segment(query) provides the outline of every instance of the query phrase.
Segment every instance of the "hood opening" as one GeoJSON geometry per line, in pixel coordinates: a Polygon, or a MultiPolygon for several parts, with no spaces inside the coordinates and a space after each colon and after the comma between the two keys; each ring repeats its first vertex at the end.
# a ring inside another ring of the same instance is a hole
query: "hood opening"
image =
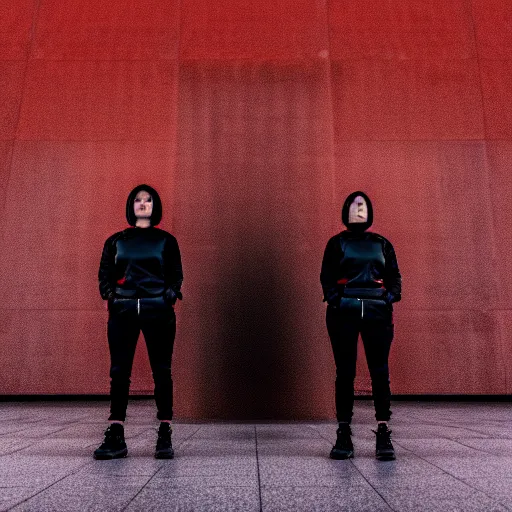
{"type": "Polygon", "coordinates": [[[129,194],[126,205],[126,217],[129,225],[134,227],[137,220],[134,210],[134,203],[137,193],[143,190],[147,192],[152,196],[153,208],[150,220],[150,225],[153,226],[157,225],[161,222],[162,214],[162,203],[159,195],[155,189],[145,184],[141,184],[134,188],[129,194]]]}
{"type": "Polygon", "coordinates": [[[345,226],[351,231],[358,232],[362,232],[368,229],[373,223],[373,209],[372,204],[368,196],[364,192],[360,191],[357,191],[350,194],[346,199],[343,205],[342,212],[342,221],[345,226]],[[368,216],[366,222],[354,223],[349,223],[349,212],[350,206],[354,200],[357,196],[361,196],[365,200],[367,207],[368,216]]]}

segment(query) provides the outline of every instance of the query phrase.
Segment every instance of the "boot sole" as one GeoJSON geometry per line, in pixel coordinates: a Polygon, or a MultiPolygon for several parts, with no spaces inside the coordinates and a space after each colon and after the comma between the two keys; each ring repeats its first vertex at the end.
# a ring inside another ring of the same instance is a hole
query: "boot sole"
{"type": "Polygon", "coordinates": [[[338,451],[332,452],[331,450],[330,457],[331,459],[338,460],[344,460],[355,457],[354,456],[354,452],[353,451],[349,452],[336,452],[338,451]]]}
{"type": "Polygon", "coordinates": [[[155,458],[158,459],[173,459],[174,457],[174,452],[155,452],[155,458]]]}
{"type": "Polygon", "coordinates": [[[108,460],[126,457],[128,453],[128,449],[125,449],[120,451],[108,454],[94,454],[94,459],[99,460],[108,460]]]}
{"type": "Polygon", "coordinates": [[[381,455],[376,455],[377,460],[384,461],[388,461],[395,460],[396,458],[395,454],[379,454],[381,455]]]}

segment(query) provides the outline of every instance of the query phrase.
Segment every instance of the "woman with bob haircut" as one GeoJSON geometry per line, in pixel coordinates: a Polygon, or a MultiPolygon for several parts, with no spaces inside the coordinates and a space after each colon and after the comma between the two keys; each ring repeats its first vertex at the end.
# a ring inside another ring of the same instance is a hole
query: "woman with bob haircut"
{"type": "Polygon", "coordinates": [[[339,423],[336,442],[329,456],[335,459],[346,459],[354,456],[350,425],[354,402],[354,382],[356,371],[357,345],[359,333],[362,339],[371,379],[377,424],[376,437],[376,457],[380,460],[390,460],[395,458],[394,451],[387,422],[391,415],[388,359],[394,332],[392,304],[401,300],[401,278],[393,245],[384,237],[366,230],[373,224],[373,209],[370,199],[364,192],[355,191],[346,198],[342,211],[342,220],[347,229],[332,237],[328,242],[324,254],[320,278],[327,306],[326,321],[336,366],[335,398],[337,419],[339,423]]]}
{"type": "Polygon", "coordinates": [[[176,237],[157,227],[162,217],[162,204],[156,189],[144,184],[136,187],[129,194],[126,205],[126,217],[130,227],[114,234],[107,239],[104,245],[99,270],[99,288],[102,299],[106,300],[109,314],[107,326],[107,335],[111,361],[110,372],[111,383],[110,392],[111,404],[109,422],[104,441],[94,453],[95,459],[109,459],[125,457],[128,453],[124,435],[124,425],[128,401],[131,371],[137,342],[141,330],[145,339],[155,387],[154,392],[157,409],[157,417],[160,421],[155,454],[155,458],[174,458],[171,439],[171,421],[173,413],[173,384],[171,374],[171,364],[176,328],[174,305],[177,299],[182,299],[181,288],[183,277],[180,253],[176,237]]]}

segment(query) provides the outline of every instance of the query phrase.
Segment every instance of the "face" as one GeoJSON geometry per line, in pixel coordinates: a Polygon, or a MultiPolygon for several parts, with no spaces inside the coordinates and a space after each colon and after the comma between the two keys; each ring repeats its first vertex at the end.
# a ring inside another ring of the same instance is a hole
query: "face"
{"type": "Polygon", "coordinates": [[[349,208],[349,223],[362,223],[367,222],[368,218],[368,209],[367,204],[365,200],[362,196],[356,196],[351,204],[349,208]]]}
{"type": "Polygon", "coordinates": [[[151,195],[145,190],[140,190],[137,194],[134,201],[134,213],[137,218],[150,218],[152,213],[153,208],[153,204],[151,195]]]}

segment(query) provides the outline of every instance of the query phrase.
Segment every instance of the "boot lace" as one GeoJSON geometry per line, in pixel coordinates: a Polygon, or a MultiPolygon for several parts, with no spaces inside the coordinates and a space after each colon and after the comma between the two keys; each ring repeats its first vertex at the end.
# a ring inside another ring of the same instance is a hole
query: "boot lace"
{"type": "Polygon", "coordinates": [[[393,449],[393,446],[391,440],[391,435],[392,431],[386,427],[382,428],[383,427],[378,427],[377,431],[373,430],[373,431],[377,436],[377,440],[379,444],[380,447],[387,449],[393,449]]]}
{"type": "Polygon", "coordinates": [[[158,447],[166,448],[171,446],[171,435],[172,429],[170,425],[163,424],[159,427],[157,443],[158,447]]]}
{"type": "Polygon", "coordinates": [[[100,448],[104,448],[109,446],[113,443],[119,443],[121,440],[121,436],[120,432],[116,432],[117,428],[112,425],[110,425],[106,430],[104,436],[104,440],[100,448]]]}
{"type": "Polygon", "coordinates": [[[352,433],[350,426],[346,425],[347,426],[340,426],[337,431],[337,439],[335,445],[336,449],[345,449],[350,448],[350,437],[352,433]]]}

